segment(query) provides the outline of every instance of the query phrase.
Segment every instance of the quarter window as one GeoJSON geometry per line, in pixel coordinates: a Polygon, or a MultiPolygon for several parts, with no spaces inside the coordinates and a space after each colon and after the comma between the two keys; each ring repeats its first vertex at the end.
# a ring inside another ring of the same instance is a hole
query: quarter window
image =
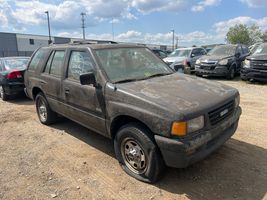
{"type": "Polygon", "coordinates": [[[53,51],[50,55],[49,60],[48,60],[44,71],[45,73],[49,73],[50,71],[50,69],[52,61],[54,54],[54,53],[53,51]]]}
{"type": "Polygon", "coordinates": [[[55,51],[52,63],[51,62],[50,74],[57,76],[61,77],[62,69],[64,61],[65,51],[55,51]]]}
{"type": "Polygon", "coordinates": [[[38,66],[42,59],[44,59],[45,56],[47,52],[47,50],[43,49],[39,49],[34,55],[29,65],[28,69],[31,70],[35,70],[38,66]]]}
{"type": "Polygon", "coordinates": [[[88,72],[92,72],[94,68],[93,61],[88,52],[78,51],[72,51],[70,58],[69,65],[68,74],[68,78],[71,79],[75,80],[79,80],[80,75],[88,72]]]}

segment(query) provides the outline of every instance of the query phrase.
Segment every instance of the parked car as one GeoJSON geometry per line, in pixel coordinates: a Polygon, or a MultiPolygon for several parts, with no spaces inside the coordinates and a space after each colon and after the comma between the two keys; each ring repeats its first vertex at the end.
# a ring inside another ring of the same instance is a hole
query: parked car
{"type": "Polygon", "coordinates": [[[259,42],[254,44],[250,46],[249,45],[250,54],[253,54],[255,51],[259,46],[259,45],[263,44],[259,42]]]}
{"type": "Polygon", "coordinates": [[[184,72],[189,74],[195,70],[195,63],[197,59],[206,54],[206,52],[204,48],[200,47],[193,47],[189,48],[181,48],[177,49],[170,54],[167,58],[163,59],[166,63],[170,65],[170,67],[174,69],[176,71],[184,72]]]}
{"type": "Polygon", "coordinates": [[[241,68],[241,64],[249,54],[249,50],[246,46],[242,45],[219,45],[221,46],[217,46],[206,55],[202,57],[196,61],[196,75],[199,76],[224,76],[228,79],[233,79],[237,73],[239,73],[241,68]]]}
{"type": "Polygon", "coordinates": [[[267,43],[263,43],[255,50],[253,54],[246,58],[246,59],[243,64],[243,66],[241,70],[241,79],[244,80],[255,80],[267,82],[267,43]]]}
{"type": "Polygon", "coordinates": [[[239,94],[237,90],[223,84],[187,76],[174,72],[170,67],[147,48],[142,46],[122,44],[83,44],[78,45],[55,45],[41,48],[33,54],[25,74],[26,92],[30,98],[35,99],[36,109],[40,122],[47,125],[55,122],[58,113],[92,130],[113,140],[116,156],[123,169],[130,175],[141,181],[150,182],[155,182],[163,170],[164,165],[179,168],[183,168],[206,157],[218,148],[233,135],[237,127],[241,111],[239,104],[239,94]]]}
{"type": "Polygon", "coordinates": [[[0,58],[0,96],[4,101],[8,100],[8,99],[10,95],[14,95],[20,93],[22,93],[24,89],[24,85],[23,74],[26,68],[29,58],[27,57],[3,57],[5,58],[0,58]]]}
{"type": "Polygon", "coordinates": [[[167,53],[162,50],[158,49],[152,49],[152,52],[158,56],[162,59],[166,58],[167,57],[167,53]]]}

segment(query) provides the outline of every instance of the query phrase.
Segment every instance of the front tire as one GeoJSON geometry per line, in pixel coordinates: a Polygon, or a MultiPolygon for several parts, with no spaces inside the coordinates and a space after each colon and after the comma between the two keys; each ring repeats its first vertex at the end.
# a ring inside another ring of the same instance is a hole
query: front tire
{"type": "Polygon", "coordinates": [[[53,111],[51,109],[43,93],[38,93],[35,99],[36,106],[36,110],[38,115],[38,117],[41,123],[47,125],[51,124],[55,122],[57,118],[57,114],[53,111]]]}
{"type": "Polygon", "coordinates": [[[114,142],[115,153],[118,160],[121,166],[126,173],[135,178],[141,181],[151,183],[156,182],[160,176],[162,171],[164,167],[164,163],[158,148],[154,142],[150,134],[149,130],[141,125],[136,123],[130,123],[120,128],[116,135],[114,142]]]}
{"type": "Polygon", "coordinates": [[[234,79],[236,72],[235,67],[232,66],[229,70],[229,71],[226,77],[229,81],[230,80],[234,79]]]}

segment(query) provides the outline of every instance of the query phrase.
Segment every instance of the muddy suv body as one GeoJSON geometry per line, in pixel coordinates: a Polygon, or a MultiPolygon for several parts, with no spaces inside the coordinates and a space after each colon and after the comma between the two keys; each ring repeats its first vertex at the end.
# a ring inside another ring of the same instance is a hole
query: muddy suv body
{"type": "Polygon", "coordinates": [[[41,122],[46,125],[55,122],[58,113],[92,130],[113,140],[116,156],[123,169],[130,175],[145,182],[153,182],[157,180],[165,165],[173,167],[182,168],[202,159],[218,148],[233,135],[237,127],[241,109],[239,105],[239,94],[237,90],[219,83],[176,73],[159,58],[148,49],[142,46],[111,44],[94,45],[94,44],[54,45],[42,48],[35,52],[25,73],[26,92],[29,97],[35,100],[37,113],[41,122]]]}

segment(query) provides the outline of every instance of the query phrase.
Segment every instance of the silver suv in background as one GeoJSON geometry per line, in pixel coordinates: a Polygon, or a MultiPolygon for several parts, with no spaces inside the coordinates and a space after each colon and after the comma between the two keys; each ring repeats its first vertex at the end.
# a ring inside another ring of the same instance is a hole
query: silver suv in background
{"type": "Polygon", "coordinates": [[[195,64],[196,60],[202,56],[207,54],[206,50],[204,48],[200,47],[191,47],[189,48],[180,48],[175,50],[167,57],[163,59],[168,65],[176,71],[183,72],[190,74],[195,71],[195,64]]]}

